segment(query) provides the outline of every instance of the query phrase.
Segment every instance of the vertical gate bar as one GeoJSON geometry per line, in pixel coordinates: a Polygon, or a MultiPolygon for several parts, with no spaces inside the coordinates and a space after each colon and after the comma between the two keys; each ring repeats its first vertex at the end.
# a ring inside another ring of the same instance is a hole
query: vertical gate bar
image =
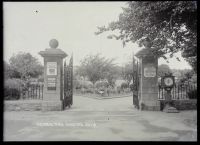
{"type": "Polygon", "coordinates": [[[30,99],[30,86],[28,86],[28,99],[30,99]]]}
{"type": "Polygon", "coordinates": [[[186,88],[186,99],[188,99],[188,94],[187,96],[188,92],[188,86],[190,85],[187,85],[186,88]]]}
{"type": "Polygon", "coordinates": [[[138,99],[139,95],[139,72],[138,74],[139,68],[139,62],[137,60],[137,64],[136,75],[136,86],[137,96],[138,104],[137,104],[139,107],[139,97],[138,99]]]}
{"type": "Polygon", "coordinates": [[[35,99],[37,99],[37,88],[35,84],[35,99]]]}
{"type": "Polygon", "coordinates": [[[35,100],[36,98],[36,85],[34,85],[34,93],[33,94],[35,100]]]}
{"type": "Polygon", "coordinates": [[[33,95],[34,88],[32,84],[32,92],[31,90],[32,94],[32,100],[34,96],[33,95]]]}
{"type": "MultiPolygon", "coordinates": [[[[132,91],[133,95],[132,93],[133,97],[132,95],[133,103],[134,106],[134,91],[132,89],[133,93],[132,91]]],[[[134,72],[131,73],[133,73],[132,78],[134,81],[134,72]]]]}
{"type": "Polygon", "coordinates": [[[32,97],[32,89],[30,85],[30,100],[32,97]]]}
{"type": "Polygon", "coordinates": [[[160,86],[159,84],[158,91],[159,89],[158,94],[158,101],[160,98],[160,86]]]}
{"type": "Polygon", "coordinates": [[[64,109],[66,106],[66,61],[65,59],[64,66],[64,109]]]}
{"type": "Polygon", "coordinates": [[[33,99],[35,99],[35,85],[33,85],[33,99]]]}
{"type": "Polygon", "coordinates": [[[178,95],[178,99],[180,99],[179,96],[179,86],[180,86],[179,84],[177,88],[178,90],[177,89],[178,95]]]}
{"type": "Polygon", "coordinates": [[[19,89],[19,98],[22,99],[21,90],[21,88],[20,85],[18,91],[19,89]]]}
{"type": "Polygon", "coordinates": [[[158,93],[158,98],[160,101],[160,88],[161,88],[159,84],[158,93]]]}
{"type": "Polygon", "coordinates": [[[184,96],[185,90],[186,85],[184,83],[183,88],[183,98],[185,101],[185,94],[184,96]]]}
{"type": "Polygon", "coordinates": [[[29,94],[30,98],[28,99],[31,99],[31,86],[29,86],[29,94]]]}
{"type": "Polygon", "coordinates": [[[174,95],[177,101],[176,90],[176,83],[174,86],[174,95]]]}
{"type": "Polygon", "coordinates": [[[38,93],[38,85],[36,85],[36,99],[38,99],[39,98],[38,93]]]}
{"type": "Polygon", "coordinates": [[[32,86],[30,86],[30,97],[32,100],[32,86]]]}
{"type": "Polygon", "coordinates": [[[189,93],[191,89],[190,88],[190,84],[188,87],[188,91],[189,93]]]}
{"type": "Polygon", "coordinates": [[[35,92],[34,95],[35,99],[37,99],[36,90],[37,92],[36,85],[34,85],[35,90],[34,88],[35,92]]]}
{"type": "Polygon", "coordinates": [[[176,99],[174,96],[174,87],[173,85],[172,92],[172,98],[175,99],[176,99]]]}
{"type": "Polygon", "coordinates": [[[38,99],[38,86],[36,84],[36,99],[38,99]]]}
{"type": "Polygon", "coordinates": [[[176,83],[174,87],[175,87],[175,96],[178,101],[177,93],[176,88],[177,90],[176,83]]]}
{"type": "Polygon", "coordinates": [[[33,84],[33,90],[32,95],[33,93],[33,99],[35,99],[34,93],[35,91],[35,86],[33,84]]]}
{"type": "Polygon", "coordinates": [[[43,94],[44,84],[42,84],[42,100],[43,98],[43,94]]]}
{"type": "Polygon", "coordinates": [[[40,98],[40,84],[38,87],[39,91],[38,89],[39,93],[39,100],[40,98]]]}
{"type": "Polygon", "coordinates": [[[72,53],[72,57],[71,68],[71,78],[72,76],[71,81],[72,81],[71,84],[71,90],[72,88],[71,93],[71,106],[73,103],[73,55],[72,53]]]}
{"type": "Polygon", "coordinates": [[[181,85],[181,99],[183,99],[182,93],[183,89],[182,91],[183,85],[181,85]]]}
{"type": "Polygon", "coordinates": [[[31,84],[30,88],[31,100],[32,98],[32,86],[31,84]]]}
{"type": "Polygon", "coordinates": [[[33,99],[35,99],[35,85],[33,85],[33,99]]]}
{"type": "Polygon", "coordinates": [[[42,85],[40,85],[39,89],[40,87],[40,97],[42,100],[42,85]]]}
{"type": "Polygon", "coordinates": [[[187,99],[187,86],[189,85],[185,85],[184,95],[185,97],[183,98],[187,99]]]}
{"type": "Polygon", "coordinates": [[[30,97],[29,86],[27,86],[28,96],[28,100],[30,97]]]}
{"type": "Polygon", "coordinates": [[[181,95],[182,85],[180,85],[179,91],[180,95],[180,99],[182,99],[182,93],[181,95]]]}
{"type": "Polygon", "coordinates": [[[31,100],[33,97],[33,88],[31,84],[31,100]]]}
{"type": "Polygon", "coordinates": [[[37,85],[37,97],[39,100],[39,85],[37,85]]]}
{"type": "Polygon", "coordinates": [[[31,89],[30,91],[30,84],[28,87],[29,97],[30,100],[31,96],[31,91],[30,93],[31,89]]]}

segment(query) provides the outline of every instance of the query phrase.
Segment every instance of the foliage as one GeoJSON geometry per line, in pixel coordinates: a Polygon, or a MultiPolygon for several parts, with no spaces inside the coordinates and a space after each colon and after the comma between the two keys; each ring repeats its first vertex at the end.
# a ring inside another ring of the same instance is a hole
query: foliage
{"type": "Polygon", "coordinates": [[[79,89],[84,88],[84,89],[93,88],[93,86],[92,82],[88,81],[78,80],[73,80],[73,84],[75,89],[79,89]]]}
{"type": "Polygon", "coordinates": [[[6,81],[5,79],[4,88],[4,96],[6,100],[11,100],[9,99],[13,100],[16,100],[20,98],[20,91],[24,85],[25,84],[22,80],[18,79],[7,79],[6,81]]]}
{"type": "Polygon", "coordinates": [[[132,83],[132,84],[129,85],[130,90],[132,91],[136,91],[137,87],[137,85],[132,83]]]}
{"type": "Polygon", "coordinates": [[[99,89],[102,88],[107,88],[109,85],[110,84],[106,81],[97,81],[95,84],[95,88],[99,89]]]}
{"type": "Polygon", "coordinates": [[[172,72],[169,66],[165,64],[162,64],[158,66],[158,76],[163,77],[161,76],[165,76],[165,74],[172,73],[172,72]]]}
{"type": "Polygon", "coordinates": [[[121,89],[125,89],[129,87],[128,83],[122,83],[121,85],[121,89]]]}
{"type": "Polygon", "coordinates": [[[38,82],[44,82],[44,76],[43,75],[39,75],[38,78],[38,82]]]}
{"type": "Polygon", "coordinates": [[[8,64],[5,60],[4,63],[4,77],[5,79],[12,78],[20,78],[20,76],[19,72],[17,72],[14,68],[9,65],[11,64],[8,64]]]}
{"type": "Polygon", "coordinates": [[[133,81],[133,76],[134,78],[133,74],[136,73],[137,69],[137,66],[135,58],[132,59],[134,60],[126,64],[125,65],[125,66],[122,72],[123,77],[124,81],[125,79],[128,84],[129,85],[131,81],[132,79],[133,81]]]}
{"type": "Polygon", "coordinates": [[[11,76],[15,78],[18,73],[18,78],[25,79],[29,77],[37,77],[43,73],[43,68],[41,64],[39,63],[37,59],[33,57],[30,53],[19,53],[16,55],[14,55],[10,58],[9,63],[10,61],[10,66],[13,70],[13,74],[15,74],[11,76]]]}
{"type": "Polygon", "coordinates": [[[95,83],[95,82],[101,79],[103,79],[107,78],[108,82],[109,80],[111,84],[114,78],[115,78],[114,75],[110,75],[114,73],[115,68],[115,64],[113,64],[114,59],[107,59],[104,57],[100,56],[100,54],[96,54],[98,55],[93,55],[87,56],[81,61],[81,65],[78,69],[78,74],[81,76],[87,77],[94,85],[95,83]]]}
{"type": "Polygon", "coordinates": [[[197,85],[197,74],[193,74],[190,80],[191,83],[196,83],[197,85]]]}
{"type": "Polygon", "coordinates": [[[173,69],[172,71],[174,76],[175,75],[177,77],[178,81],[178,83],[182,84],[186,82],[187,82],[190,83],[188,82],[196,83],[197,81],[197,75],[194,71],[194,70],[187,69],[181,70],[177,70],[173,69]]]}
{"type": "Polygon", "coordinates": [[[193,90],[190,90],[187,94],[189,99],[197,99],[197,89],[193,90]]]}
{"type": "Polygon", "coordinates": [[[107,37],[113,39],[114,38],[117,40],[121,40],[124,47],[127,42],[137,42],[140,46],[145,44],[144,40],[149,39],[150,41],[149,46],[153,52],[157,55],[167,59],[165,54],[169,53],[172,58],[173,54],[179,51],[182,51],[182,56],[189,62],[196,73],[197,57],[197,1],[136,1],[127,2],[128,7],[122,8],[123,12],[119,15],[119,19],[117,21],[109,23],[108,26],[97,27],[99,31],[94,33],[97,35],[101,34],[102,32],[119,30],[119,35],[113,34],[107,37]]]}

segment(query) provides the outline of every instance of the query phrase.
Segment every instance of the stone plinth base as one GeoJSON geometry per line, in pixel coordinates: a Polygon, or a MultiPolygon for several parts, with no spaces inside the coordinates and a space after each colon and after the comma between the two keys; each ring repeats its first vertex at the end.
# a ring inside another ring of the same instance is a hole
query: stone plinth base
{"type": "Polygon", "coordinates": [[[142,105],[141,107],[140,105],[140,110],[154,111],[160,111],[160,106],[152,106],[142,105]]]}
{"type": "Polygon", "coordinates": [[[160,105],[157,103],[152,103],[151,105],[146,103],[147,104],[143,103],[140,103],[140,110],[154,111],[161,111],[160,105]]]}
{"type": "Polygon", "coordinates": [[[171,106],[168,104],[167,104],[163,110],[163,112],[170,113],[179,113],[179,112],[175,107],[171,106]]]}
{"type": "Polygon", "coordinates": [[[63,102],[59,100],[57,101],[43,101],[42,104],[42,111],[59,111],[63,110],[63,102]]]}

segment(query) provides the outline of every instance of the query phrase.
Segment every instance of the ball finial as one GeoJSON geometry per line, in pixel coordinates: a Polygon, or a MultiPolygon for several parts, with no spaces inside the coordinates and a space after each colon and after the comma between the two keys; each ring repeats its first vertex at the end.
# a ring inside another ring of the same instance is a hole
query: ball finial
{"type": "Polygon", "coordinates": [[[51,39],[49,43],[50,47],[53,48],[57,48],[58,46],[58,41],[55,39],[51,39]]]}

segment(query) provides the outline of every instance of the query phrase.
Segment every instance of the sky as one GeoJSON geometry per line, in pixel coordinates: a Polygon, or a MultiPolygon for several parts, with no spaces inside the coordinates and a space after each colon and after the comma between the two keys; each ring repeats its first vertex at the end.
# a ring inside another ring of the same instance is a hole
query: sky
{"type": "MultiPolygon", "coordinates": [[[[66,52],[69,56],[65,59],[68,61],[73,52],[74,65],[80,65],[80,61],[87,55],[100,53],[107,58],[115,58],[115,64],[122,65],[131,60],[132,54],[136,54],[141,49],[137,44],[129,43],[124,47],[122,45],[122,41],[118,40],[107,39],[108,33],[107,32],[97,36],[94,32],[98,31],[97,27],[106,25],[113,21],[118,20],[118,16],[122,11],[121,7],[126,7],[126,2],[3,2],[3,29],[4,49],[3,47],[4,55],[4,60],[8,62],[11,56],[20,52],[29,52],[43,64],[43,58],[37,53],[51,47],[49,45],[50,39],[57,39],[59,43],[58,49],[59,48],[66,52]]],[[[166,64],[173,69],[191,69],[188,63],[181,57],[180,52],[176,55],[179,56],[181,61],[178,61],[174,58],[170,59],[168,64],[164,59],[160,58],[158,64],[166,64]]]]}

